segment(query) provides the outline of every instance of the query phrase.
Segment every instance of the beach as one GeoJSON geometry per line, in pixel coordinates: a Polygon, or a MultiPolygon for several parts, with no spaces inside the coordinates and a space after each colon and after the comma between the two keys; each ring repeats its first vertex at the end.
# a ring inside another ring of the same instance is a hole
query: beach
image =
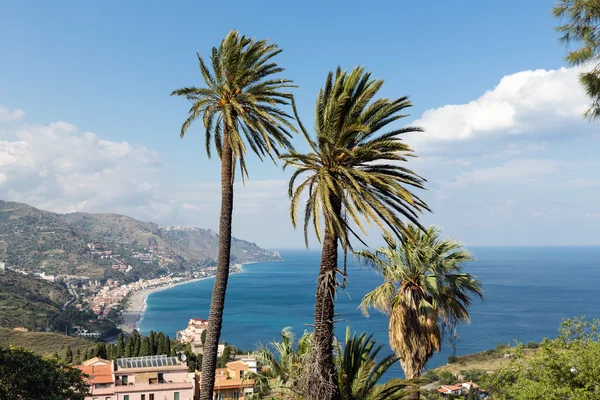
{"type": "Polygon", "coordinates": [[[145,311],[147,303],[146,304],[147,299],[150,294],[168,289],[180,285],[212,278],[213,277],[204,277],[202,278],[192,279],[183,281],[168,285],[160,286],[133,292],[130,297],[128,306],[122,313],[123,322],[120,326],[120,328],[127,333],[132,333],[137,327],[139,322],[145,311]]]}

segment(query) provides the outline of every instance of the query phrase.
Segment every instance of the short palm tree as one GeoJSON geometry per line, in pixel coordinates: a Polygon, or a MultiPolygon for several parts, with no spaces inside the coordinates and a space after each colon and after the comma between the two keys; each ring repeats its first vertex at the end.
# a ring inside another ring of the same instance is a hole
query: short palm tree
{"type": "Polygon", "coordinates": [[[365,250],[355,253],[383,275],[384,283],[365,296],[360,306],[364,313],[368,315],[368,309],[374,308],[389,316],[389,338],[391,347],[398,356],[407,379],[413,379],[418,376],[433,353],[440,350],[444,333],[455,334],[458,323],[471,320],[468,310],[473,296],[482,298],[482,290],[480,282],[472,275],[463,272],[463,263],[473,260],[472,255],[457,241],[448,239],[441,240],[439,228],[432,226],[424,231],[411,223],[399,244],[389,236],[384,236],[388,246],[377,249],[375,253],[365,250]]]}
{"type": "MultiPolygon", "coordinates": [[[[390,355],[378,361],[376,360],[383,346],[377,345],[375,340],[363,333],[358,336],[347,327],[345,343],[335,342],[335,363],[341,400],[394,400],[403,398],[408,394],[407,385],[402,379],[394,378],[383,384],[379,383],[383,375],[397,360],[396,356],[390,355]]],[[[279,400],[286,399],[292,400],[306,399],[303,375],[308,372],[306,361],[310,354],[313,333],[305,333],[297,343],[291,329],[287,328],[281,332],[282,341],[272,343],[268,346],[260,347],[257,353],[257,358],[267,369],[265,373],[252,375],[261,393],[255,398],[279,400]]]]}
{"type": "Polygon", "coordinates": [[[182,138],[194,120],[201,119],[205,129],[206,151],[210,159],[213,142],[221,161],[221,206],[217,268],[209,317],[209,326],[204,348],[201,400],[211,400],[213,392],[218,342],[220,337],[226,289],[229,271],[233,204],[233,188],[236,165],[240,168],[242,178],[248,176],[245,159],[248,147],[261,159],[267,155],[272,159],[279,154],[279,147],[292,149],[289,139],[295,130],[288,120],[292,118],[278,107],[289,105],[290,94],[281,90],[292,87],[291,81],[273,76],[284,70],[272,62],[272,58],[282,51],[274,44],[268,44],[266,40],[256,40],[241,36],[234,30],[227,35],[218,48],[214,47],[210,57],[212,73],[198,53],[198,60],[205,87],[187,87],[173,91],[172,95],[182,96],[191,102],[189,116],[180,129],[182,138]]]}
{"type": "Polygon", "coordinates": [[[372,336],[363,333],[358,336],[347,327],[345,343],[343,348],[338,344],[335,357],[338,374],[338,382],[340,390],[340,399],[345,400],[391,400],[404,399],[409,393],[406,382],[398,378],[393,378],[383,384],[378,383],[387,370],[399,360],[395,355],[388,355],[377,363],[376,358],[384,345],[377,345],[372,336]]]}
{"type": "Polygon", "coordinates": [[[289,183],[292,222],[295,227],[298,221],[297,211],[303,192],[308,194],[304,215],[305,241],[311,222],[318,238],[323,244],[316,296],[312,366],[309,376],[311,393],[309,399],[327,400],[339,398],[332,348],[334,315],[334,298],[337,284],[338,260],[338,245],[351,249],[350,236],[360,239],[356,231],[360,229],[364,233],[364,222],[373,222],[383,229],[400,235],[406,228],[402,217],[417,223],[417,214],[427,209],[426,204],[411,192],[410,188],[423,188],[424,179],[402,165],[413,152],[401,139],[402,134],[421,131],[413,126],[381,132],[392,123],[406,116],[401,113],[412,105],[407,97],[374,99],[384,81],[374,79],[361,68],[356,68],[349,73],[338,68],[335,73],[329,73],[325,86],[319,93],[316,104],[316,137],[313,139],[299,121],[300,127],[311,150],[307,153],[292,152],[282,156],[284,167],[296,168],[289,183]],[[300,184],[296,185],[297,177],[308,174],[300,184]],[[322,222],[325,233],[320,232],[322,222]]]}

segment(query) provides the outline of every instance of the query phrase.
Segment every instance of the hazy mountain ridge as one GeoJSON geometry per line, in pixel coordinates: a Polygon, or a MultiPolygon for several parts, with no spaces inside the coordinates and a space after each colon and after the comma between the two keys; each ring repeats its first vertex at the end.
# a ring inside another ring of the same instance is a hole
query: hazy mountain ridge
{"type": "MultiPolygon", "coordinates": [[[[0,263],[34,272],[43,271],[47,274],[80,275],[94,277],[113,277],[129,280],[160,275],[165,273],[190,271],[214,265],[218,248],[218,235],[212,230],[197,228],[167,227],[150,222],[143,222],[127,216],[115,214],[95,214],[81,213],[59,214],[41,210],[22,203],[0,201],[0,263]],[[124,273],[125,267],[130,265],[132,270],[124,273]]],[[[278,253],[267,251],[250,242],[233,238],[232,243],[232,264],[256,261],[277,261],[281,259],[278,253]]]]}

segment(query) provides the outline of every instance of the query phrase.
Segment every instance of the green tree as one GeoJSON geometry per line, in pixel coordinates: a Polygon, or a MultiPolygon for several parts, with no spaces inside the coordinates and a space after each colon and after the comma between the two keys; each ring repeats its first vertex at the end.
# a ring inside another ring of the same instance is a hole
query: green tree
{"type": "Polygon", "coordinates": [[[135,357],[140,356],[141,350],[142,339],[140,335],[139,334],[135,334],[137,335],[134,335],[134,347],[132,355],[133,356],[135,357]]]}
{"type": "Polygon", "coordinates": [[[123,332],[119,333],[117,340],[116,357],[117,358],[123,357],[124,355],[125,350],[124,337],[123,332]]]}
{"type": "MultiPolygon", "coordinates": [[[[412,105],[406,96],[391,100],[383,98],[372,101],[383,84],[383,80],[374,80],[361,68],[356,68],[349,73],[338,68],[335,74],[330,72],[324,86],[317,98],[315,129],[317,138],[312,139],[299,120],[300,127],[310,147],[309,153],[304,154],[293,151],[283,156],[284,168],[291,167],[295,170],[290,180],[289,193],[291,200],[291,218],[294,228],[298,222],[297,211],[303,192],[309,192],[304,215],[304,230],[306,243],[311,221],[317,237],[323,244],[316,294],[314,333],[311,376],[307,377],[312,383],[308,399],[330,400],[339,398],[338,388],[333,360],[333,341],[334,302],[337,283],[339,244],[345,249],[351,249],[350,236],[360,239],[352,224],[365,233],[364,222],[373,222],[384,230],[388,229],[397,234],[403,233],[406,228],[401,216],[416,222],[417,214],[427,209],[426,204],[410,192],[410,188],[423,188],[423,179],[402,165],[413,152],[401,139],[401,134],[422,131],[418,128],[408,127],[380,133],[391,123],[406,116],[400,113],[412,105]],[[297,178],[307,174],[301,184],[296,185],[297,178]],[[320,232],[323,224],[325,233],[320,232]]],[[[343,281],[345,286],[346,275],[344,266],[343,281]]]]}
{"type": "Polygon", "coordinates": [[[144,337],[141,343],[140,349],[139,356],[146,356],[150,355],[150,341],[149,337],[144,337]]]}
{"type": "Polygon", "coordinates": [[[439,375],[439,380],[440,384],[445,385],[451,385],[456,383],[456,377],[449,371],[442,371],[439,375]]]}
{"type": "Polygon", "coordinates": [[[210,310],[207,343],[204,349],[201,400],[211,400],[213,392],[218,343],[220,336],[230,261],[233,202],[233,188],[236,164],[240,169],[243,178],[248,176],[245,156],[249,147],[261,159],[267,155],[274,160],[274,156],[279,154],[278,147],[291,148],[289,139],[294,128],[289,122],[290,116],[277,107],[288,104],[291,95],[280,90],[291,88],[291,81],[273,76],[282,71],[271,59],[282,51],[274,44],[268,44],[266,40],[257,41],[240,35],[234,30],[227,35],[218,48],[213,48],[210,59],[212,66],[212,73],[198,53],[198,59],[202,76],[206,87],[187,87],[173,91],[172,95],[183,96],[192,103],[187,120],[182,124],[181,133],[182,138],[194,120],[201,118],[206,132],[206,151],[210,158],[212,142],[221,160],[221,212],[219,226],[219,244],[216,275],[210,310]]]}
{"type": "Polygon", "coordinates": [[[170,339],[168,335],[166,335],[165,340],[165,346],[164,353],[167,355],[171,355],[171,343],[170,339]]]}
{"type": "Polygon", "coordinates": [[[166,354],[168,355],[166,352],[166,348],[165,337],[163,333],[159,332],[156,336],[156,349],[157,347],[155,354],[158,355],[166,354]]]}
{"type": "Polygon", "coordinates": [[[207,330],[206,329],[202,331],[201,336],[201,340],[202,346],[204,346],[206,339],[207,330]]]}
{"type": "Polygon", "coordinates": [[[106,359],[108,358],[107,349],[105,344],[101,342],[96,345],[96,349],[95,351],[96,357],[103,358],[101,359],[106,359]]]}
{"type": "Polygon", "coordinates": [[[133,357],[134,355],[134,338],[131,336],[130,335],[127,339],[125,348],[124,352],[124,356],[127,357],[133,357]]]}
{"type": "Polygon", "coordinates": [[[65,363],[56,359],[47,359],[21,348],[8,347],[0,346],[0,398],[4,400],[37,399],[60,399],[83,400],[88,393],[88,386],[81,371],[72,367],[65,363]]]}
{"type": "Polygon", "coordinates": [[[593,64],[592,71],[580,73],[580,80],[592,102],[590,107],[585,114],[586,118],[596,119],[600,114],[600,6],[597,0],[558,0],[552,11],[555,18],[565,22],[556,29],[561,36],[560,40],[566,44],[574,44],[579,46],[574,50],[569,52],[566,59],[571,65],[593,64]]]}
{"type": "Polygon", "coordinates": [[[407,379],[413,379],[419,376],[426,363],[435,352],[440,350],[444,333],[449,332],[451,337],[455,337],[457,323],[470,321],[468,310],[473,296],[482,298],[481,284],[475,277],[463,271],[463,264],[473,259],[470,253],[457,241],[448,239],[442,241],[439,229],[433,226],[424,231],[415,225],[409,224],[407,231],[399,243],[388,236],[383,236],[388,246],[379,248],[374,253],[366,250],[357,252],[358,256],[383,276],[384,283],[364,296],[360,307],[367,316],[369,308],[374,308],[389,316],[389,340],[392,348],[398,356],[407,379]]]}
{"type": "Polygon", "coordinates": [[[70,346],[68,346],[66,352],[65,360],[68,364],[72,364],[73,362],[73,354],[72,350],[70,346]]]}
{"type": "Polygon", "coordinates": [[[151,330],[148,337],[149,339],[149,354],[147,355],[155,355],[156,353],[157,348],[156,337],[156,333],[152,331],[151,330]]]}
{"type": "Polygon", "coordinates": [[[82,360],[81,359],[81,352],[79,348],[78,348],[75,354],[75,357],[73,363],[74,365],[78,365],[81,364],[82,360]]]}
{"type": "Polygon", "coordinates": [[[82,362],[87,360],[91,358],[87,349],[83,352],[82,360],[81,360],[82,362]]]}
{"type": "Polygon", "coordinates": [[[231,355],[231,350],[230,346],[225,346],[223,353],[218,363],[221,368],[224,368],[226,364],[230,361],[231,355]]]}
{"type": "Polygon", "coordinates": [[[495,400],[523,400],[536,399],[559,400],[565,399],[574,400],[597,399],[600,385],[600,320],[587,321],[581,317],[564,321],[561,327],[559,336],[554,340],[543,341],[540,345],[540,349],[533,354],[525,354],[520,348],[513,352],[513,356],[510,361],[488,377],[483,386],[490,392],[495,400]]]}

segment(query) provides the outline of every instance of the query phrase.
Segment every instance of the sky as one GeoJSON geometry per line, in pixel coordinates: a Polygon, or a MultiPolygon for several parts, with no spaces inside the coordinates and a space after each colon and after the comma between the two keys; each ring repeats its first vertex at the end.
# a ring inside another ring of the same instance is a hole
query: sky
{"type": "MultiPolygon", "coordinates": [[[[583,69],[571,68],[563,62],[568,48],[558,42],[551,14],[552,0],[358,2],[353,1],[249,2],[193,2],[116,1],[0,2],[0,134],[0,199],[18,201],[55,212],[114,212],[165,225],[195,226],[217,230],[220,203],[219,160],[206,158],[201,121],[191,128],[182,140],[178,134],[189,107],[185,100],[169,96],[171,91],[183,86],[202,85],[195,52],[206,56],[232,28],[257,39],[267,38],[285,50],[275,59],[285,70],[281,77],[293,79],[299,88],[294,91],[302,120],[311,128],[316,96],[329,70],[362,65],[377,78],[386,79],[380,96],[395,97],[409,95],[414,105],[409,116],[397,124],[422,126],[426,132],[405,137],[418,156],[407,165],[427,179],[427,190],[420,194],[434,211],[421,216],[422,223],[442,226],[444,233],[469,245],[600,245],[600,122],[591,123],[581,117],[589,102],[576,78],[583,69]]],[[[250,181],[236,183],[233,234],[268,248],[298,248],[304,245],[302,232],[292,229],[286,183],[292,171],[250,157],[250,181]]],[[[367,232],[366,242],[373,246],[383,243],[374,227],[367,232]]],[[[300,135],[292,141],[299,150],[307,149],[300,135]]]]}

